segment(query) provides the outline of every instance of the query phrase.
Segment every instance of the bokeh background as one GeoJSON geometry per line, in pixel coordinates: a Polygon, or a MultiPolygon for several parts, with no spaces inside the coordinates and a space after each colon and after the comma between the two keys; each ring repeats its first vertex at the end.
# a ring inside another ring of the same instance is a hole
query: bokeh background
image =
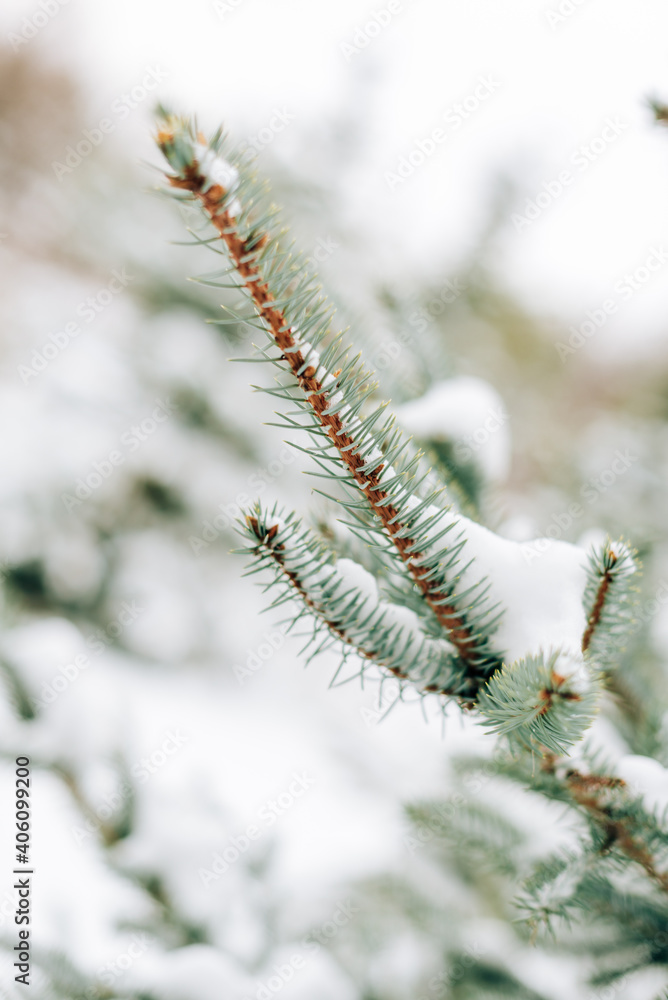
{"type": "MultiPolygon", "coordinates": [[[[204,253],[172,243],[187,238],[178,209],[158,193],[160,161],[151,138],[156,101],[197,117],[210,132],[223,120],[235,138],[253,147],[300,245],[312,256],[352,338],[378,372],[380,391],[411,421],[408,403],[448,379],[466,402],[426,435],[443,465],[468,458],[461,503],[501,533],[524,542],[557,525],[560,538],[581,542],[598,529],[631,538],[645,559],[645,593],[655,595],[668,575],[665,498],[668,451],[668,137],[649,105],[668,97],[668,9],[658,0],[397,0],[374,3],[290,0],[4,2],[0,14],[0,551],[3,597],[0,791],[8,804],[15,755],[28,754],[33,764],[34,996],[153,999],[411,1000],[452,996],[587,999],[590,955],[531,940],[511,923],[513,890],[529,861],[575,835],[562,813],[483,778],[460,790],[453,761],[462,751],[493,752],[473,720],[434,705],[398,704],[388,687],[329,686],[338,662],[332,653],[302,669],[299,638],[286,634],[236,555],[232,522],[249,498],[281,499],[324,523],[329,515],[302,472],[308,464],[271,425],[272,405],[249,385],[270,376],[256,366],[227,363],[252,347],[249,330],[211,325],[221,298],[186,278],[212,266],[204,253]],[[476,799],[483,787],[509,821],[498,829],[496,868],[474,855],[475,823],[443,830],[415,820],[416,803],[476,799]],[[582,515],[563,514],[580,500],[582,515]]],[[[12,810],[1,806],[0,936],[13,945],[12,810]]],[[[662,679],[668,619],[662,602],[647,618],[646,660],[662,679]]],[[[668,980],[656,971],[627,980],[614,996],[651,1000],[668,980]]],[[[3,950],[4,997],[21,996],[3,950]]]]}

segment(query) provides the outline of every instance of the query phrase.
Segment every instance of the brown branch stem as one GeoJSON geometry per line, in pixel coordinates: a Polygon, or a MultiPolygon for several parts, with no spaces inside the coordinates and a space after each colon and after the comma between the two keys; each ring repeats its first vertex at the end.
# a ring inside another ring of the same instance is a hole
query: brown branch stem
{"type": "Polygon", "coordinates": [[[175,187],[188,190],[199,199],[205,211],[227,248],[230,257],[252,299],[258,313],[267,325],[277,346],[283,353],[319,422],[335,446],[344,465],[351,474],[395,546],[427,603],[457,649],[460,657],[471,665],[475,677],[476,638],[458,610],[450,602],[450,596],[432,587],[428,578],[429,568],[418,564],[421,554],[415,547],[415,540],[405,533],[405,526],[398,518],[399,511],[388,500],[388,493],[380,486],[379,478],[383,468],[382,463],[369,472],[361,473],[366,460],[354,450],[355,441],[345,429],[339,413],[330,409],[329,393],[317,377],[313,366],[306,366],[305,358],[297,346],[283,310],[277,306],[255,260],[258,249],[267,241],[254,238],[252,247],[238,235],[234,218],[229,211],[220,207],[227,192],[217,184],[204,191],[204,178],[199,176],[195,163],[182,177],[170,177],[170,183],[175,187]]]}
{"type": "MultiPolygon", "coordinates": [[[[247,522],[265,550],[274,560],[299,595],[303,603],[313,611],[324,623],[331,632],[346,645],[352,646],[359,655],[370,660],[376,661],[377,665],[387,670],[394,676],[403,680],[411,680],[409,675],[397,667],[393,667],[383,662],[380,653],[376,650],[365,649],[349,637],[339,624],[326,616],[324,612],[310,596],[300,579],[298,574],[288,568],[282,553],[282,546],[269,544],[277,532],[277,526],[273,526],[263,534],[255,517],[248,517],[247,522]]],[[[434,693],[444,695],[453,695],[455,691],[430,684],[421,689],[428,693],[434,693]]]]}
{"type": "MultiPolygon", "coordinates": [[[[664,892],[668,892],[668,872],[661,872],[657,869],[651,853],[633,834],[628,828],[628,824],[621,818],[615,818],[609,805],[604,800],[604,795],[612,789],[622,789],[627,786],[623,779],[592,774],[585,774],[575,769],[570,769],[565,776],[566,784],[574,802],[589,814],[605,834],[607,849],[615,845],[631,860],[639,864],[647,874],[664,892]]],[[[557,758],[552,754],[545,754],[543,769],[555,776],[557,758]]]]}
{"type": "MultiPolygon", "coordinates": [[[[586,652],[590,645],[595,631],[600,621],[608,591],[613,578],[610,567],[605,572],[601,579],[594,604],[588,619],[587,626],[582,639],[582,652],[586,652]]],[[[614,564],[616,561],[614,554],[610,553],[614,564]]]]}

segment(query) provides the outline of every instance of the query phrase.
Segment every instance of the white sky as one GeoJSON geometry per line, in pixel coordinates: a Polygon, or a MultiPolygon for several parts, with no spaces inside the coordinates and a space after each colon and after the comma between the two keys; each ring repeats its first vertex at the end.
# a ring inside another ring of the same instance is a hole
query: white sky
{"type": "MultiPolygon", "coordinates": [[[[295,127],[304,128],[370,94],[372,131],[350,199],[360,221],[378,232],[378,254],[386,269],[433,272],[434,262],[456,261],[483,224],[494,177],[516,179],[532,198],[567,168],[574,181],[532,224],[517,232],[509,216],[498,249],[498,266],[512,286],[538,310],[581,322],[586,309],[600,306],[626,271],[637,269],[655,247],[668,246],[668,133],[653,127],[643,101],[651,94],[668,98],[668,6],[660,0],[404,0],[386,27],[361,51],[346,61],[341,42],[351,43],[373,12],[388,8],[388,0],[229,0],[230,11],[218,15],[211,0],[114,0],[70,0],[28,44],[43,46],[85,79],[92,127],[120,94],[140,81],[147,67],[158,65],[169,75],[159,94],[180,110],[198,112],[208,127],[222,119],[242,136],[266,124],[276,106],[295,115],[295,127]],[[473,92],[481,76],[499,81],[498,90],[405,181],[391,191],[384,176],[443,120],[444,111],[473,92]],[[627,126],[584,171],[571,162],[575,150],[600,136],[609,117],[627,126]],[[546,14],[571,7],[572,13],[552,27],[546,14]]],[[[666,342],[668,262],[612,318],[596,349],[641,351],[666,342]]],[[[147,154],[151,99],[117,131],[140,157],[147,154]]],[[[40,9],[37,1],[5,0],[0,17],[0,29],[6,36],[40,9]]],[[[289,127],[275,139],[274,150],[290,154],[291,139],[289,127]]]]}

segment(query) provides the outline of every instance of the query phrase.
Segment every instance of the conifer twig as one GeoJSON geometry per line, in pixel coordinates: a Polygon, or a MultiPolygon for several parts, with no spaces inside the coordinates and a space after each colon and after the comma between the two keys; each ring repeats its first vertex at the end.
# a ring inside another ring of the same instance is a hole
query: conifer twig
{"type": "Polygon", "coordinates": [[[583,653],[588,651],[594,632],[600,621],[609,588],[613,579],[612,567],[616,564],[617,558],[614,553],[610,553],[611,562],[611,566],[605,570],[600,582],[594,603],[587,622],[587,626],[582,639],[582,649],[583,653]]]}
{"type": "MultiPolygon", "coordinates": [[[[321,428],[338,453],[340,461],[351,476],[397,551],[415,585],[458,653],[476,688],[502,661],[485,648],[480,635],[453,602],[451,588],[444,589],[426,556],[387,489],[381,482],[381,474],[388,471],[382,457],[367,459],[362,453],[363,445],[344,422],[336,400],[338,382],[331,388],[318,376],[318,363],[310,363],[310,344],[305,348],[295,334],[295,324],[288,321],[283,304],[274,297],[262,268],[261,253],[270,240],[267,234],[255,228],[245,237],[240,234],[237,218],[243,209],[234,195],[233,182],[218,183],[215,173],[203,166],[202,159],[210,164],[214,148],[205,146],[202,138],[196,148],[191,136],[189,155],[183,124],[170,117],[156,139],[167,160],[178,170],[167,178],[173,187],[188,193],[198,201],[224,244],[230,259],[260,318],[304,394],[321,428]]],[[[237,171],[225,161],[219,160],[216,169],[230,178],[237,171]]]]}
{"type": "Polygon", "coordinates": [[[607,540],[603,546],[590,552],[587,569],[587,579],[584,597],[584,604],[587,624],[581,642],[582,652],[602,666],[611,666],[619,650],[618,644],[610,640],[623,640],[633,625],[637,590],[631,583],[638,569],[633,554],[624,543],[607,540]]]}
{"type": "MultiPolygon", "coordinates": [[[[621,778],[582,772],[576,768],[568,768],[565,774],[563,784],[571,800],[589,816],[604,835],[603,851],[609,851],[614,845],[630,860],[639,864],[647,874],[664,892],[668,892],[668,872],[663,872],[658,869],[651,851],[630,828],[631,814],[625,815],[610,799],[611,793],[620,792],[624,794],[627,789],[626,782],[621,778]]],[[[556,767],[558,760],[557,755],[547,754],[543,757],[542,769],[559,781],[556,767]]]]}
{"type": "Polygon", "coordinates": [[[247,547],[263,562],[271,562],[276,573],[276,582],[287,581],[287,593],[275,599],[274,606],[281,604],[295,591],[316,619],[313,641],[320,626],[324,626],[333,638],[399,679],[408,681],[421,692],[445,695],[465,695],[466,681],[456,667],[454,649],[448,642],[421,633],[417,616],[408,609],[399,607],[381,599],[372,576],[360,566],[343,558],[332,564],[325,552],[315,551],[313,538],[291,514],[285,521],[276,516],[276,510],[267,516],[257,504],[254,515],[247,515],[245,529],[239,532],[252,543],[247,547]],[[343,566],[354,567],[356,580],[344,574],[343,566]],[[322,556],[322,561],[313,558],[314,554],[322,556]]]}

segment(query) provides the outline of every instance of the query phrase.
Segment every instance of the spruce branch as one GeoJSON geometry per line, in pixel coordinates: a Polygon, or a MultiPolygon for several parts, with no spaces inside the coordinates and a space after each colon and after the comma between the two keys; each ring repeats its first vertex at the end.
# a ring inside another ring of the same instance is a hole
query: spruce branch
{"type": "Polygon", "coordinates": [[[582,650],[602,666],[611,666],[620,649],[620,643],[633,628],[637,589],[631,584],[637,570],[633,554],[623,542],[613,542],[609,540],[599,549],[593,548],[589,555],[586,586],[583,599],[587,624],[582,640],[582,650]]]}
{"type": "Polygon", "coordinates": [[[476,757],[463,757],[454,762],[458,775],[474,775],[480,771],[519,783],[532,790],[573,810],[587,823],[590,833],[574,854],[563,852],[535,869],[525,884],[527,891],[540,886],[542,891],[534,896],[535,909],[539,912],[545,903],[544,917],[559,916],[567,919],[570,906],[582,906],[581,878],[595,877],[613,886],[617,875],[626,871],[630,862],[639,866],[661,894],[651,897],[643,890],[648,905],[665,907],[664,893],[668,892],[668,835],[663,817],[658,817],[624,779],[614,774],[605,762],[586,754],[586,766],[576,766],[556,753],[544,752],[538,763],[527,754],[495,755],[494,762],[476,757]],[[553,908],[554,894],[550,892],[547,903],[542,886],[566,872],[562,885],[556,887],[556,894],[565,906],[558,910],[553,908]],[[566,892],[564,881],[571,887],[566,892]]]}
{"type": "Polygon", "coordinates": [[[668,871],[660,870],[654,854],[659,840],[665,852],[666,836],[629,791],[623,779],[597,774],[584,774],[576,769],[569,769],[566,774],[566,785],[572,799],[596,825],[604,838],[598,849],[603,853],[615,848],[632,861],[640,865],[648,875],[664,892],[668,892],[668,871]]]}
{"type": "Polygon", "coordinates": [[[221,324],[245,322],[266,333],[267,341],[253,360],[263,360],[278,368],[277,385],[264,390],[289,405],[277,427],[307,432],[312,443],[306,450],[319,471],[311,473],[342,488],[332,494],[316,490],[345,508],[347,527],[387,565],[384,602],[376,596],[371,605],[355,585],[347,592],[339,587],[334,552],[323,550],[293,522],[267,521],[259,507],[247,523],[258,568],[272,567],[275,582],[283,580],[329,636],[322,645],[336,640],[421,690],[456,695],[469,705],[478,699],[491,728],[531,752],[563,753],[580,737],[594,716],[600,681],[598,635],[618,628],[613,611],[626,600],[627,561],[622,550],[607,547],[603,556],[592,558],[585,598],[587,621],[583,645],[588,663],[559,649],[507,663],[492,641],[500,615],[487,596],[492,584],[469,573],[474,560],[465,561],[473,527],[443,503],[444,486],[430,487],[431,471],[374,397],[376,388],[368,371],[332,327],[333,313],[310,268],[277,227],[277,212],[243,156],[238,155],[220,131],[208,143],[190,121],[166,114],[156,140],[172,170],[167,179],[177,195],[193,201],[207,230],[195,240],[224,257],[226,266],[198,279],[208,285],[239,288],[252,312],[227,309],[221,324]],[[399,610],[416,616],[409,626],[398,621],[399,610]]]}
{"type": "Polygon", "coordinates": [[[583,601],[587,624],[582,639],[582,652],[587,662],[579,662],[554,650],[548,657],[534,656],[505,665],[492,676],[480,693],[478,704],[492,731],[507,736],[512,745],[550,756],[563,753],[583,735],[595,715],[602,680],[601,670],[611,662],[619,648],[619,643],[633,625],[634,589],[630,582],[636,570],[632,555],[624,543],[613,543],[608,540],[603,547],[590,551],[583,601]]]}
{"type": "MultiPolygon", "coordinates": [[[[279,590],[274,607],[297,594],[314,617],[314,630],[309,645],[317,643],[323,630],[335,643],[343,646],[346,656],[352,649],[362,658],[403,681],[408,681],[421,692],[463,696],[466,692],[468,679],[452,645],[445,640],[431,637],[422,630],[420,621],[412,611],[381,598],[374,577],[359,564],[345,558],[335,559],[316,535],[305,527],[293,513],[285,514],[275,508],[267,512],[258,504],[239,531],[246,543],[245,551],[253,554],[256,565],[250,572],[270,568],[279,590]]],[[[316,652],[321,651],[326,642],[318,645],[316,652]]]]}
{"type": "Polygon", "coordinates": [[[562,754],[583,735],[594,717],[598,695],[596,677],[588,671],[583,663],[574,662],[559,651],[553,651],[546,659],[544,655],[527,657],[506,665],[494,674],[479,694],[478,705],[492,732],[507,736],[512,746],[542,753],[546,750],[552,753],[562,754]]]}
{"type": "Polygon", "coordinates": [[[606,768],[594,766],[588,771],[573,767],[553,754],[544,754],[540,771],[531,777],[531,784],[545,794],[575,808],[589,823],[592,832],[594,850],[599,857],[620,856],[639,865],[654,883],[664,892],[668,892],[668,835],[664,827],[646,807],[642,797],[634,793],[623,779],[606,772],[606,768]]]}
{"type": "MultiPolygon", "coordinates": [[[[243,159],[233,153],[220,132],[207,145],[192,123],[167,114],[156,141],[175,173],[167,176],[172,187],[197,202],[225,250],[231,266],[204,278],[211,284],[230,274],[245,294],[278,357],[262,348],[263,357],[291,375],[301,393],[297,397],[289,385],[270,391],[299,405],[296,415],[284,414],[284,425],[290,429],[303,428],[297,417],[306,411],[310,417],[308,430],[322,448],[314,457],[326,476],[352,488],[360,500],[339,501],[367,531],[379,530],[391,544],[410,581],[465,666],[471,695],[501,664],[501,655],[494,650],[491,639],[495,610],[485,602],[485,580],[480,580],[463,595],[457,592],[457,582],[466,567],[460,564],[462,538],[452,546],[434,544],[458,523],[435,503],[442,492],[441,488],[422,498],[416,488],[421,455],[404,458],[410,444],[384,415],[384,405],[366,413],[367,404],[375,389],[368,371],[331,330],[332,311],[302,258],[285,248],[275,228],[275,212],[243,159]]],[[[233,313],[230,322],[252,319],[233,313]]]]}
{"type": "MultiPolygon", "coordinates": [[[[620,977],[653,964],[665,965],[667,957],[665,928],[668,917],[668,902],[663,895],[648,894],[643,885],[636,887],[623,877],[624,868],[618,859],[609,856],[601,857],[592,852],[592,845],[585,843],[581,849],[562,850],[540,862],[533,874],[525,882],[515,902],[524,918],[533,929],[535,937],[540,927],[553,932],[556,918],[565,926],[573,924],[579,915],[590,926],[595,915],[608,930],[604,938],[596,936],[593,942],[593,952],[599,960],[599,969],[588,982],[593,986],[609,985],[620,977]]],[[[582,944],[582,932],[576,934],[577,943],[582,944]]]]}

